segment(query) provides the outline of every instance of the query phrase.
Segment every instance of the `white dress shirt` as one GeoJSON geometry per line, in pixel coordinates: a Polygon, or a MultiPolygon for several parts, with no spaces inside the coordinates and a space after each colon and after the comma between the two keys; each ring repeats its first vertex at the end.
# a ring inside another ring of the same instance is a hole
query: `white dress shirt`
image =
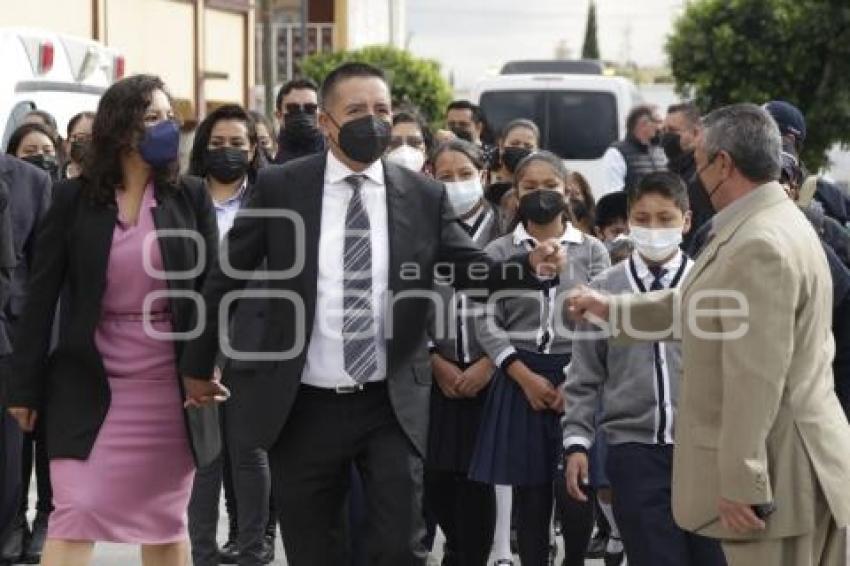
{"type": "MultiPolygon", "coordinates": [[[[680,268],[683,261],[687,261],[687,256],[680,250],[661,266],[665,271],[664,275],[661,277],[660,282],[665,289],[670,287],[680,268]]],[[[638,276],[646,289],[650,289],[656,277],[651,272],[648,265],[639,252],[635,251],[632,254],[632,259],[638,276]]],[[[690,268],[690,265],[686,265],[683,275],[680,279],[681,280],[690,268]]]]}
{"type": "Polygon", "coordinates": [[[603,178],[603,185],[597,199],[607,194],[623,190],[627,171],[627,164],[621,151],[613,147],[609,147],[606,151],[602,158],[603,178]]]}
{"type": "MultiPolygon", "coordinates": [[[[343,262],[346,212],[354,191],[344,178],[356,174],[334,156],[332,152],[328,152],[323,191],[318,258],[317,302],[313,328],[301,383],[324,388],[350,386],[356,383],[345,371],[342,336],[344,279],[343,262]]],[[[389,256],[387,204],[383,165],[377,160],[360,174],[367,177],[360,190],[363,203],[369,218],[372,259],[372,304],[376,334],[377,371],[367,381],[380,381],[386,379],[386,360],[385,323],[386,317],[385,298],[388,288],[389,256]]]]}
{"type": "Polygon", "coordinates": [[[213,200],[215,210],[220,241],[222,241],[234,224],[235,218],[242,205],[247,187],[247,178],[245,178],[240,187],[231,197],[221,202],[213,200]]]}

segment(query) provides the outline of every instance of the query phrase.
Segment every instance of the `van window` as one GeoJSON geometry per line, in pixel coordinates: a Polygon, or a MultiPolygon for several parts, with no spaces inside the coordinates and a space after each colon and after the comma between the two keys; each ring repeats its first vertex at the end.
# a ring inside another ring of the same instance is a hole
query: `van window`
{"type": "Polygon", "coordinates": [[[541,128],[541,146],[555,153],[564,159],[577,160],[591,160],[601,158],[608,147],[618,139],[618,123],[616,99],[613,93],[589,91],[498,91],[486,92],[481,95],[480,104],[490,126],[498,133],[511,120],[518,118],[527,118],[532,120],[541,128]]]}

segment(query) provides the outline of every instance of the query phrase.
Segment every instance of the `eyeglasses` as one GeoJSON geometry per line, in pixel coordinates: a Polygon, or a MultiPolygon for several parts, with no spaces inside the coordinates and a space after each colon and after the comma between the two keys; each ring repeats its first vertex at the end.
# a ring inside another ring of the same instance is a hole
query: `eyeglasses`
{"type": "Polygon", "coordinates": [[[424,139],[420,136],[412,135],[410,136],[392,136],[390,140],[390,147],[393,149],[397,148],[403,145],[407,145],[416,149],[421,149],[424,145],[424,139]]]}
{"type": "Polygon", "coordinates": [[[314,103],[299,104],[295,103],[289,103],[284,106],[285,114],[290,114],[303,113],[311,115],[315,115],[318,109],[318,105],[314,103]]]}

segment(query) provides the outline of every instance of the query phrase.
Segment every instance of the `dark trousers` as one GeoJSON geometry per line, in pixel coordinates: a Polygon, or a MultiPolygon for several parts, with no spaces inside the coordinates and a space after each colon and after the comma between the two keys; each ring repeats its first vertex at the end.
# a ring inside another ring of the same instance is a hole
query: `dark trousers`
{"type": "Polygon", "coordinates": [[[495,493],[492,485],[471,481],[463,474],[430,470],[425,471],[425,488],[426,502],[446,537],[446,546],[452,551],[451,560],[442,562],[447,566],[486,566],[493,540],[496,513],[495,504],[495,493]]]}
{"type": "MultiPolygon", "coordinates": [[[[271,482],[267,452],[261,448],[242,446],[238,441],[237,431],[240,424],[237,419],[225,416],[225,425],[228,450],[233,479],[234,496],[238,521],[238,532],[239,566],[261,566],[263,562],[264,543],[267,535],[274,535],[275,519],[270,520],[271,482]]],[[[227,405],[224,412],[227,416],[227,405]]]]}
{"type": "MultiPolygon", "coordinates": [[[[225,504],[231,529],[237,529],[237,512],[227,435],[222,435],[223,441],[222,453],[215,461],[196,470],[188,511],[189,534],[191,543],[192,562],[194,566],[217,566],[219,562],[219,549],[217,541],[217,532],[219,513],[219,506],[222,484],[225,490],[225,504]]],[[[226,429],[225,418],[221,418],[222,427],[226,429]]]]}
{"type": "MultiPolygon", "coordinates": [[[[24,486],[28,486],[34,468],[35,469],[37,492],[37,501],[35,507],[38,513],[48,515],[53,510],[52,499],[52,489],[50,481],[50,475],[49,460],[47,454],[43,422],[38,422],[34,433],[24,433],[21,463],[22,467],[22,482],[24,486]]],[[[20,514],[25,515],[28,509],[29,503],[28,490],[24,489],[21,497],[20,514]]]]}
{"type": "Polygon", "coordinates": [[[6,411],[6,407],[0,405],[0,545],[1,547],[19,509],[21,492],[21,468],[20,459],[22,452],[22,433],[16,422],[6,411]]]}
{"type": "Polygon", "coordinates": [[[563,566],[585,566],[585,555],[593,530],[595,514],[595,493],[588,494],[590,501],[586,502],[577,501],[568,495],[566,488],[566,482],[561,463],[554,488],[556,514],[560,522],[564,547],[564,557],[563,566]]]}
{"type": "Polygon", "coordinates": [[[678,527],[674,521],[671,508],[671,481],[673,446],[667,446],[628,443],[616,445],[609,445],[607,471],[613,492],[613,510],[623,541],[630,566],[725,566],[726,562],[721,547],[717,541],[689,533],[678,527]]]}
{"type": "Polygon", "coordinates": [[[365,543],[367,562],[370,566],[420,566],[425,564],[426,554],[421,542],[424,534],[422,511],[422,459],[401,428],[393,411],[385,384],[378,384],[358,393],[339,395],[332,391],[302,385],[281,435],[269,453],[273,490],[279,515],[283,541],[290,566],[338,566],[350,562],[350,548],[348,534],[348,500],[352,464],[356,466],[363,483],[368,523],[365,543]]]}
{"type": "Polygon", "coordinates": [[[351,466],[351,480],[348,503],[350,553],[350,566],[369,566],[366,555],[365,538],[368,531],[368,516],[366,508],[366,501],[363,483],[356,466],[351,466]]]}

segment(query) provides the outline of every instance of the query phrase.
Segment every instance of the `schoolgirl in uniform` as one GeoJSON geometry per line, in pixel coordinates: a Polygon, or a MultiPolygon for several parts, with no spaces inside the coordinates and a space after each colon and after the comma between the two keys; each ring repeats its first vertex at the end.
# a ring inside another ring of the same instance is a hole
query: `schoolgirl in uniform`
{"type": "MultiPolygon", "coordinates": [[[[472,320],[470,312],[474,306],[468,296],[454,291],[449,281],[439,282],[435,287],[441,298],[434,314],[436,320],[431,323],[431,356],[434,385],[432,393],[428,453],[425,476],[426,502],[446,537],[446,554],[450,556],[451,563],[472,566],[486,566],[492,543],[495,518],[495,497],[492,485],[470,480],[468,476],[469,465],[478,430],[485,392],[493,373],[493,364],[474,341],[470,327],[472,320]]],[[[483,160],[480,150],[472,144],[461,140],[453,140],[439,147],[432,156],[435,179],[445,183],[448,199],[458,216],[457,221],[476,243],[483,247],[500,235],[498,210],[485,199],[482,186],[483,160]]]]}
{"type": "Polygon", "coordinates": [[[520,201],[517,225],[512,232],[492,242],[486,249],[496,258],[506,258],[551,239],[558,239],[566,250],[567,264],[557,278],[541,280],[539,290],[520,292],[489,302],[486,314],[476,317],[475,331],[476,339],[496,367],[484,406],[480,428],[470,468],[470,478],[478,482],[514,486],[519,556],[523,566],[546,566],[549,559],[549,536],[553,505],[553,485],[561,455],[559,417],[565,403],[560,388],[564,378],[563,368],[569,363],[572,345],[561,308],[568,292],[579,284],[585,284],[611,264],[604,244],[573,227],[565,190],[568,174],[559,157],[549,152],[536,152],[523,159],[515,169],[515,184],[520,201]]]}

